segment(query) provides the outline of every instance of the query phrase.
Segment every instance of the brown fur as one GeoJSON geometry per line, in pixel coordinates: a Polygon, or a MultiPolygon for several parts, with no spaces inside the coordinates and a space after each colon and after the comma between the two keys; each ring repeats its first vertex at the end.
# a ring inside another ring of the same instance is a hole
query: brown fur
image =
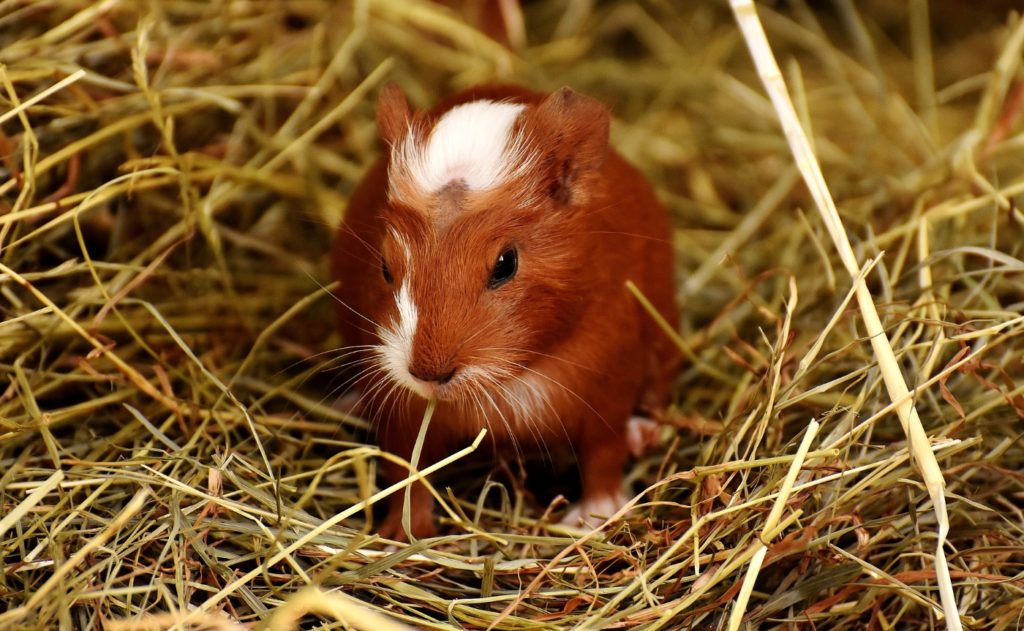
{"type": "MultiPolygon", "coordinates": [[[[374,323],[388,323],[397,318],[394,291],[410,273],[410,289],[419,314],[410,368],[417,375],[470,374],[469,367],[494,367],[507,372],[494,382],[460,383],[458,378],[438,389],[440,401],[424,447],[421,467],[463,446],[486,426],[494,450],[569,446],[579,459],[585,499],[618,495],[626,456],[625,426],[632,413],[664,406],[679,359],[676,349],[626,289],[626,280],[632,280],[671,324],[677,323],[670,228],[666,213],[642,175],[608,146],[608,112],[600,103],[566,89],[547,95],[518,88],[489,86],[472,89],[449,100],[430,113],[411,113],[400,90],[385,87],[377,111],[382,138],[391,147],[406,133],[426,134],[440,115],[455,105],[480,99],[511,100],[529,105],[518,120],[540,158],[529,175],[488,192],[446,191],[435,197],[414,192],[407,182],[389,183],[407,193],[387,199],[389,152],[373,165],[353,194],[333,251],[332,272],[342,282],[338,295],[342,335],[349,346],[378,344],[374,323]],[[511,244],[518,248],[519,272],[510,282],[493,290],[486,287],[496,257],[511,244]],[[530,419],[516,418],[517,409],[502,396],[508,388],[527,392],[543,387],[548,395],[530,419]],[[410,270],[388,227],[407,239],[413,254],[410,270]],[[389,286],[381,276],[382,254],[396,282],[389,286]],[[449,216],[439,222],[437,211],[449,216]]],[[[371,372],[358,381],[364,395],[361,413],[376,421],[381,448],[408,459],[426,406],[422,398],[381,383],[384,374],[371,372]]],[[[433,533],[432,499],[421,484],[412,488],[412,533],[419,538],[433,533]]],[[[403,539],[401,524],[402,496],[394,496],[381,535],[403,539]]],[[[394,481],[407,475],[401,467],[387,464],[385,474],[394,481]]]]}

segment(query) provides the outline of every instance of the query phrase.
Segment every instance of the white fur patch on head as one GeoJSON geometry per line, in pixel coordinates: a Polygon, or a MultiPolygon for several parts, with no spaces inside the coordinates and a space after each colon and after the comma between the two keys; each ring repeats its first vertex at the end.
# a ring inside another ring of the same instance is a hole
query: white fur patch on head
{"type": "Polygon", "coordinates": [[[402,285],[395,297],[398,313],[398,320],[392,328],[380,327],[378,333],[382,343],[378,351],[384,367],[396,382],[426,397],[431,393],[424,393],[421,384],[409,374],[408,366],[412,356],[412,351],[418,318],[418,310],[411,297],[408,279],[402,285]]]}
{"type": "MultiPolygon", "coordinates": [[[[521,104],[480,100],[457,106],[446,112],[438,121],[425,140],[414,133],[409,133],[393,150],[390,178],[393,183],[397,180],[410,184],[421,193],[429,195],[438,192],[453,182],[460,184],[470,191],[485,191],[501,184],[514,176],[528,166],[524,135],[513,131],[513,125],[525,107],[521,104]]],[[[401,194],[402,186],[392,187],[392,193],[401,194]]]]}

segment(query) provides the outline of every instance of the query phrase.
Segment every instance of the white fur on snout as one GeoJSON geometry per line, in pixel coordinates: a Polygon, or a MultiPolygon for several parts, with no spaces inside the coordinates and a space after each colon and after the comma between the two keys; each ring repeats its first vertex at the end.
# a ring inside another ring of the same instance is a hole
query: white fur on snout
{"type": "Polygon", "coordinates": [[[427,386],[412,376],[409,372],[408,367],[412,357],[412,349],[418,321],[418,311],[410,292],[408,280],[406,280],[395,295],[398,317],[392,328],[382,327],[377,330],[381,341],[380,353],[384,367],[395,381],[426,398],[432,395],[427,386]]]}
{"type": "Polygon", "coordinates": [[[563,525],[576,527],[583,526],[590,529],[595,529],[599,527],[610,517],[620,510],[628,500],[622,492],[612,495],[605,495],[590,498],[586,498],[571,506],[569,510],[561,522],[563,525]]]}
{"type": "Polygon", "coordinates": [[[406,359],[411,358],[412,344],[416,329],[418,318],[418,311],[412,299],[409,287],[408,281],[402,283],[401,288],[396,297],[396,301],[399,314],[399,325],[398,330],[404,346],[403,350],[406,359]]]}

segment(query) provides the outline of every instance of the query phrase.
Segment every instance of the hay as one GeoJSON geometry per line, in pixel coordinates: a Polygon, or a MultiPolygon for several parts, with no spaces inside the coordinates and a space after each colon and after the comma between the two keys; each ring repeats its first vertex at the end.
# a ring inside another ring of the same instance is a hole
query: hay
{"type": "Polygon", "coordinates": [[[1021,57],[1024,23],[1016,14],[949,3],[839,3],[828,9],[760,6],[758,12],[851,246],[842,256],[832,246],[837,227],[812,210],[777,118],[728,8],[711,3],[557,1],[527,4],[522,16],[530,46],[509,52],[439,4],[401,0],[363,2],[7,2],[0,5],[0,359],[9,380],[0,396],[0,628],[310,628],[322,620],[330,628],[673,628],[811,627],[833,629],[951,627],[949,594],[939,593],[943,566],[964,628],[1016,629],[1024,606],[1024,422],[1024,240],[1021,57]],[[367,423],[336,410],[339,358],[324,258],[347,195],[376,152],[372,95],[392,77],[422,106],[451,90],[485,80],[513,80],[549,90],[568,82],[615,108],[614,143],[650,175],[675,217],[683,322],[675,336],[687,358],[659,446],[628,471],[638,496],[598,534],[553,526],[553,510],[530,481],[498,484],[467,460],[480,438],[434,468],[477,474],[435,479],[445,536],[394,548],[374,535],[373,507],[410,480],[389,487],[376,476],[382,455],[368,440],[367,423]],[[901,395],[875,359],[879,339],[861,317],[858,285],[869,290],[908,393],[901,395]],[[909,444],[899,420],[914,408],[926,439],[909,444]],[[945,566],[935,563],[941,528],[940,496],[946,501],[945,566]],[[937,469],[923,479],[921,448],[933,454],[937,469]]]}

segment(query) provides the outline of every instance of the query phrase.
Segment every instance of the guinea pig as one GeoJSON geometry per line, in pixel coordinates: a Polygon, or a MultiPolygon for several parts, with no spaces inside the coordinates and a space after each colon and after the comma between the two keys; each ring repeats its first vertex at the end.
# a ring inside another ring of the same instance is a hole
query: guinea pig
{"type": "MultiPolygon", "coordinates": [[[[461,93],[431,111],[412,111],[401,89],[392,83],[380,91],[376,120],[385,151],[354,190],[333,246],[332,274],[341,284],[336,294],[342,336],[350,354],[358,398],[354,411],[373,421],[381,448],[409,460],[429,398],[437,403],[421,454],[421,468],[467,445],[485,427],[488,445],[499,453],[559,448],[576,456],[583,494],[563,521],[574,524],[612,514],[623,505],[622,472],[630,452],[642,450],[648,418],[666,405],[680,358],[678,350],[626,286],[631,280],[672,327],[678,324],[669,218],[645,178],[609,146],[609,111],[600,102],[565,88],[549,95],[511,86],[480,86],[461,93]]],[[[418,538],[434,535],[433,498],[423,484],[410,486],[411,535],[418,538]]],[[[405,540],[401,519],[405,494],[392,495],[380,535],[405,540]]],[[[394,482],[409,475],[404,468],[387,460],[383,474],[394,482]]]]}

